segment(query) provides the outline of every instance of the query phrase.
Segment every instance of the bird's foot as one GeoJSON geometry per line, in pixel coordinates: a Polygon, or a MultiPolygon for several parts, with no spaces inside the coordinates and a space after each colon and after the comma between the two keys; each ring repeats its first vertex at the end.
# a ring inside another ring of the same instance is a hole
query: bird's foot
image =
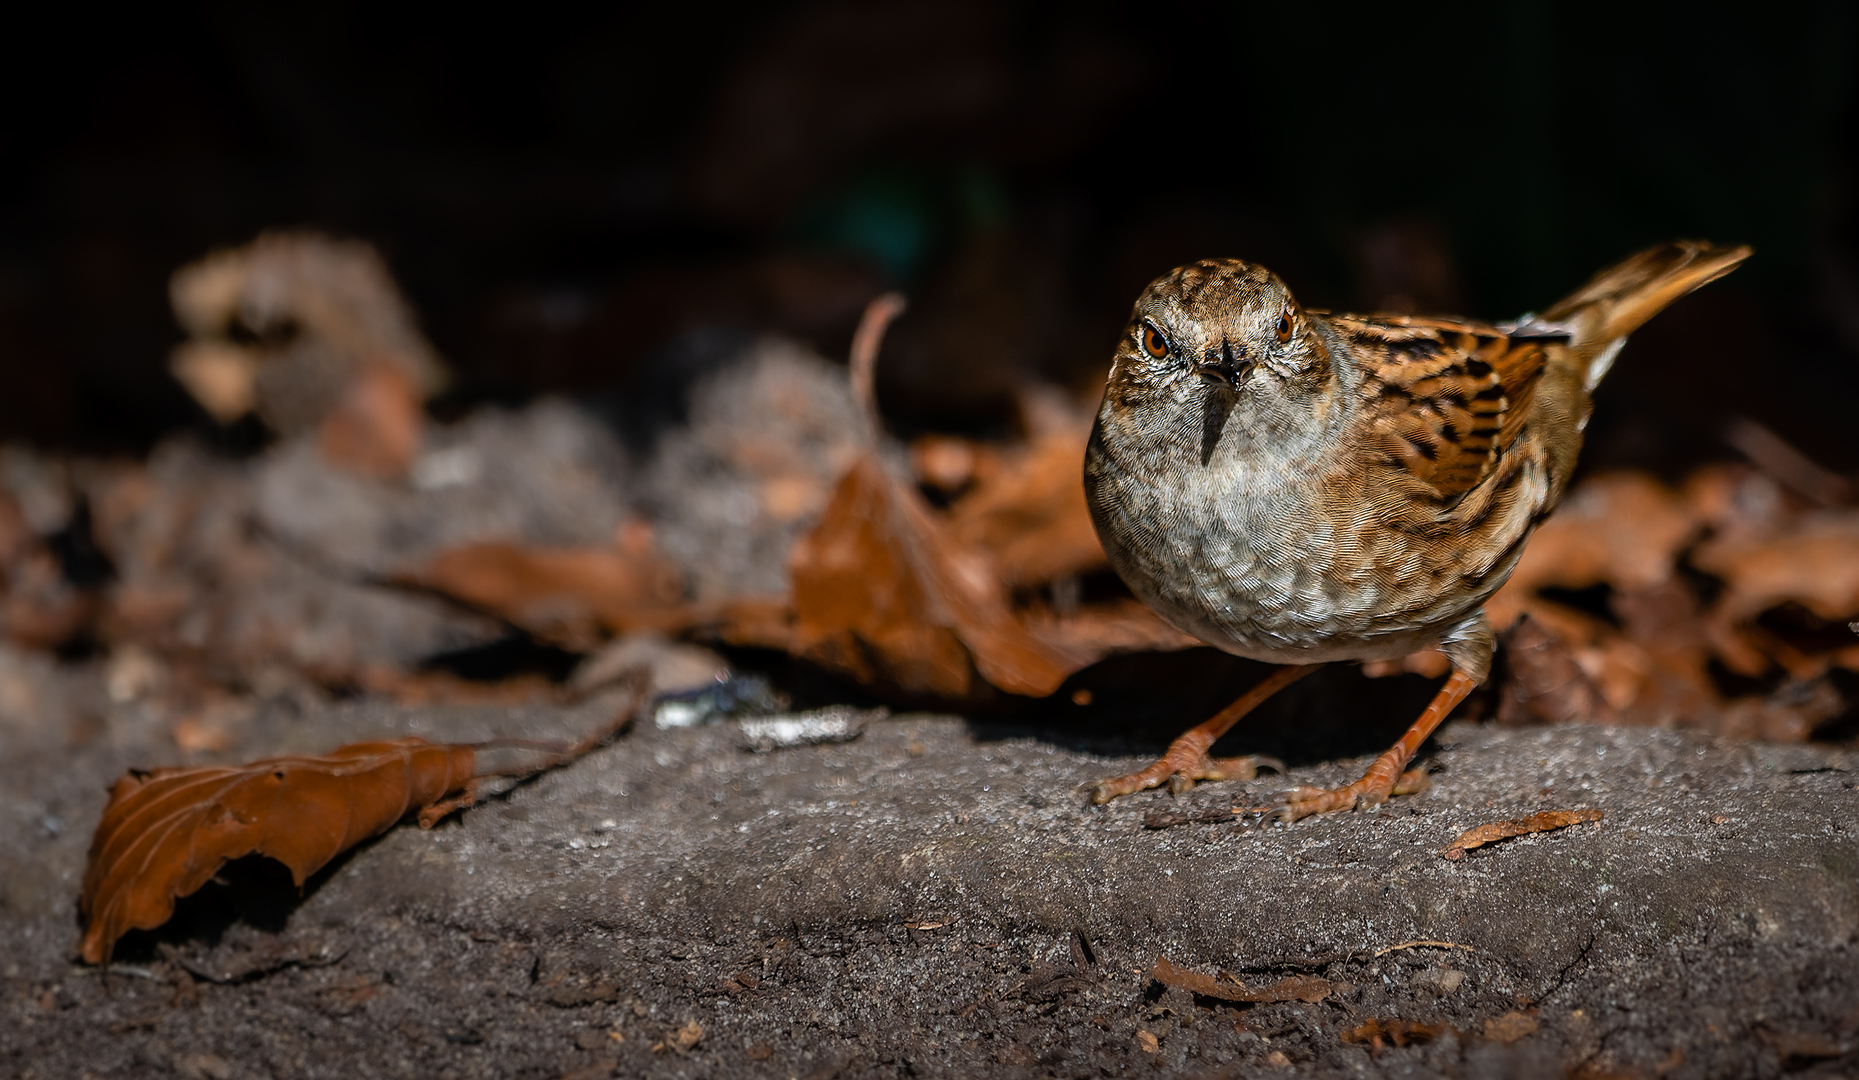
{"type": "Polygon", "coordinates": [[[1171,793],[1178,795],[1191,790],[1197,781],[1234,779],[1247,780],[1256,777],[1259,767],[1267,767],[1282,773],[1285,767],[1277,759],[1261,755],[1227,758],[1214,758],[1208,755],[1205,744],[1189,737],[1195,733],[1191,731],[1176,740],[1162,756],[1149,766],[1136,772],[1100,781],[1092,789],[1091,800],[1093,804],[1101,805],[1121,796],[1167,784],[1171,793]]]}
{"type": "Polygon", "coordinates": [[[1288,823],[1313,815],[1381,804],[1392,796],[1418,793],[1430,788],[1430,779],[1424,765],[1395,775],[1399,765],[1384,755],[1371,767],[1363,778],[1351,784],[1333,789],[1298,787],[1278,794],[1280,804],[1273,814],[1278,821],[1288,823]]]}

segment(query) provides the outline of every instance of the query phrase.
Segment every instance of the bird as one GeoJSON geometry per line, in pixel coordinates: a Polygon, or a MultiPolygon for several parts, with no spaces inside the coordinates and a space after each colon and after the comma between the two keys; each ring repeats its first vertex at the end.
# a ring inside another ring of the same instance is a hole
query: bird
{"type": "Polygon", "coordinates": [[[1113,359],[1084,459],[1084,487],[1095,528],[1112,566],[1136,596],[1174,627],[1229,653],[1277,665],[1265,679],[1216,715],[1182,734],[1151,766],[1097,783],[1090,797],[1097,804],[1166,783],[1178,794],[1201,780],[1249,778],[1264,758],[1211,758],[1211,745],[1250,709],[1327,662],[1392,659],[1434,646],[1450,661],[1450,674],[1416,722],[1353,783],[1331,789],[1300,787],[1282,793],[1272,811],[1280,821],[1373,805],[1426,787],[1425,772],[1407,766],[1434,729],[1489,674],[1495,639],[1483,607],[1514,570],[1535,527],[1556,507],[1575,467],[1594,392],[1632,332],[1673,301],[1733,270],[1752,249],[1680,240],[1653,247],[1610,267],[1552,307],[1506,323],[1396,314],[1346,314],[1302,306],[1275,273],[1242,259],[1208,259],[1184,265],[1152,281],[1138,297],[1113,359]]]}

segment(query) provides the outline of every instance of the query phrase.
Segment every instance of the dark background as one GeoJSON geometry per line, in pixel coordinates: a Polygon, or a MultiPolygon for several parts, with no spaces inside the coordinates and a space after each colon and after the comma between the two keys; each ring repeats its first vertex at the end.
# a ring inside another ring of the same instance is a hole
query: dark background
{"type": "Polygon", "coordinates": [[[899,428],[1001,429],[1012,387],[1031,375],[1087,387],[1142,284],[1178,262],[1237,254],[1270,264],[1309,304],[1449,311],[1500,319],[1545,306],[1610,260],[1676,235],[1755,244],[1757,258],[1643,330],[1601,394],[1588,464],[1640,464],[1669,473],[1729,452],[1717,435],[1730,416],[1753,416],[1835,469],[1859,470],[1854,399],[1859,365],[1859,110],[1854,107],[1859,20],[1846,2],[1739,5],[1505,2],[1430,6],[1146,3],[655,3],[592,13],[528,4],[487,16],[335,3],[41,10],[11,22],[0,82],[6,113],[0,211],[0,437],[91,450],[135,452],[175,428],[208,423],[165,372],[178,337],[165,287],[176,266],[272,227],[310,226],[374,241],[386,256],[458,379],[440,411],[550,391],[621,392],[716,328],[785,330],[838,355],[864,300],[886,285],[906,288],[915,303],[886,354],[885,407],[899,428]]]}

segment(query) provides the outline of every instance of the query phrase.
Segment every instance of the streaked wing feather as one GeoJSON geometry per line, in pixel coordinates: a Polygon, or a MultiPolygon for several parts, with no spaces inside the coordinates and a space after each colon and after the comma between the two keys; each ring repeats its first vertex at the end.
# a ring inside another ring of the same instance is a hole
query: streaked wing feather
{"type": "Polygon", "coordinates": [[[1491,474],[1520,434],[1545,363],[1544,341],[1512,338],[1496,328],[1472,321],[1385,315],[1375,316],[1335,315],[1331,320],[1363,367],[1367,448],[1431,489],[1439,501],[1451,504],[1491,474]]]}

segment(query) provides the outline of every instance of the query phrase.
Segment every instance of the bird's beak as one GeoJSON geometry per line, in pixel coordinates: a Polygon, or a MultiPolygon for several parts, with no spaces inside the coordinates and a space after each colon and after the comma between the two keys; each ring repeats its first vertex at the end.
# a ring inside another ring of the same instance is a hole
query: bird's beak
{"type": "Polygon", "coordinates": [[[1223,340],[1217,353],[1212,350],[1194,367],[1195,374],[1220,382],[1230,388],[1236,388],[1252,367],[1252,363],[1243,357],[1244,350],[1234,348],[1229,341],[1223,340]]]}

